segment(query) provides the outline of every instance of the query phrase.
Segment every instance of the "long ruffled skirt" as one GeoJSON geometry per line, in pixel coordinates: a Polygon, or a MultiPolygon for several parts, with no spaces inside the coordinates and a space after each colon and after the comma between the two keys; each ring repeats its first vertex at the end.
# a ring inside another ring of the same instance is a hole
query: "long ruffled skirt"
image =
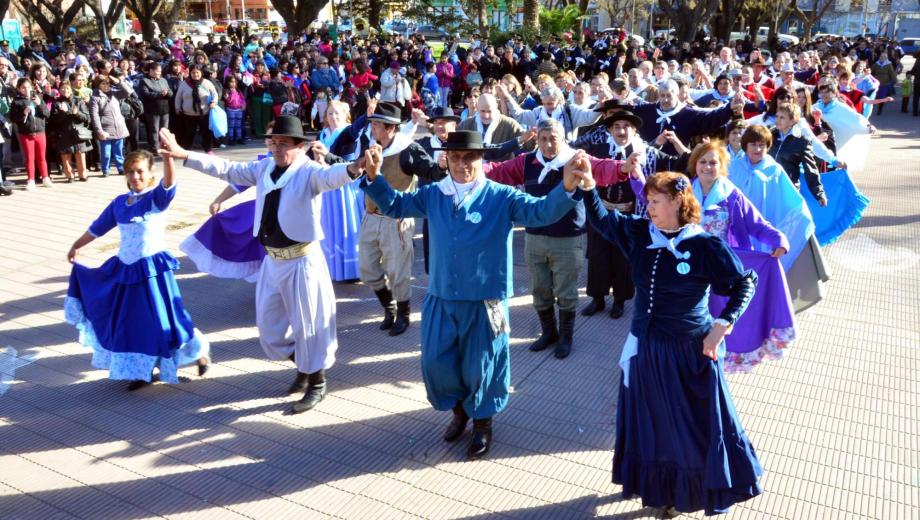
{"type": "Polygon", "coordinates": [[[96,269],[74,263],[65,304],[65,319],[78,329],[80,343],[93,349],[92,365],[96,368],[109,370],[109,379],[150,381],[153,369],[158,367],[160,380],[167,383],[178,383],[177,368],[209,355],[209,344],[193,325],[191,318],[183,305],[181,295],[173,273],[179,266],[178,261],[167,252],[160,252],[130,264],[125,264],[115,256],[96,269]]]}
{"type": "Polygon", "coordinates": [[[358,252],[360,224],[364,214],[364,203],[363,194],[354,182],[322,194],[322,203],[321,224],[324,234],[321,245],[333,281],[351,280],[359,278],[359,256],[358,252]]]}
{"type": "Polygon", "coordinates": [[[187,238],[180,244],[180,248],[193,262],[199,271],[221,278],[242,279],[254,283],[258,278],[261,264],[265,255],[265,251],[258,239],[253,236],[253,227],[255,207],[255,200],[241,203],[229,209],[220,212],[210,218],[192,235],[187,238]]]}
{"type": "Polygon", "coordinates": [[[673,506],[682,513],[703,510],[709,515],[724,512],[732,505],[759,495],[762,491],[758,481],[762,469],[755,452],[741,425],[724,377],[721,359],[718,363],[702,356],[702,337],[686,340],[651,340],[644,338],[639,340],[638,353],[629,360],[629,381],[621,383],[618,404],[615,452],[613,462],[613,482],[622,485],[624,497],[640,496],[645,507],[673,506]]]}

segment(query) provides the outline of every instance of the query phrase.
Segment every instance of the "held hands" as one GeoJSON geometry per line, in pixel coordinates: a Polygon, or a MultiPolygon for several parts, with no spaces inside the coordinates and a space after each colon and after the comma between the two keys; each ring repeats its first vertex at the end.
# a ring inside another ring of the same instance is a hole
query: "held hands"
{"type": "Polygon", "coordinates": [[[363,159],[364,159],[364,166],[368,182],[374,182],[381,169],[382,161],[382,146],[375,144],[365,151],[363,159]]]}
{"type": "Polygon", "coordinates": [[[329,152],[328,148],[320,141],[316,139],[311,145],[309,150],[314,158],[318,163],[320,157],[324,158],[329,152]]]}
{"type": "Polygon", "coordinates": [[[412,121],[418,125],[428,122],[428,116],[421,110],[416,108],[412,109],[411,116],[412,121]]]}
{"type": "Polygon", "coordinates": [[[373,115],[377,105],[378,101],[377,99],[368,97],[367,106],[367,110],[366,114],[368,118],[369,117],[373,115]]]}
{"type": "Polygon", "coordinates": [[[642,154],[638,152],[633,152],[621,166],[621,171],[629,174],[630,178],[637,180],[643,178],[644,176],[641,169],[641,162],[642,154]]]}
{"type": "Polygon", "coordinates": [[[180,160],[184,160],[188,158],[189,152],[183,148],[177,143],[175,135],[166,128],[162,128],[159,133],[160,145],[158,152],[161,157],[166,158],[171,158],[180,160]]]}
{"type": "Polygon", "coordinates": [[[537,131],[536,127],[532,127],[524,133],[520,138],[520,144],[523,145],[535,139],[537,135],[537,131]]]}
{"type": "Polygon", "coordinates": [[[731,105],[733,111],[737,112],[741,112],[743,111],[746,100],[740,91],[739,91],[732,100],[731,105]]]}
{"type": "Polygon", "coordinates": [[[442,170],[448,170],[447,155],[446,153],[440,153],[437,160],[438,167],[442,170]]]}
{"type": "Polygon", "coordinates": [[[596,184],[592,174],[591,165],[587,155],[584,151],[579,151],[565,166],[563,170],[563,181],[564,189],[568,192],[574,191],[576,187],[586,190],[590,190],[594,188],[596,184]]]}

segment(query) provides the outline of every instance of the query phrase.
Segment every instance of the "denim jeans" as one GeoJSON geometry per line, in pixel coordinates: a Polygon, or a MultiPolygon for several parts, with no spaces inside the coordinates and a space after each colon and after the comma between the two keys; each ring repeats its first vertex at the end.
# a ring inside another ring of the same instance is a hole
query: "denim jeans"
{"type": "Polygon", "coordinates": [[[100,157],[100,167],[103,175],[108,175],[112,160],[114,159],[115,166],[119,174],[122,174],[124,169],[124,139],[109,139],[111,140],[99,141],[100,157]]]}

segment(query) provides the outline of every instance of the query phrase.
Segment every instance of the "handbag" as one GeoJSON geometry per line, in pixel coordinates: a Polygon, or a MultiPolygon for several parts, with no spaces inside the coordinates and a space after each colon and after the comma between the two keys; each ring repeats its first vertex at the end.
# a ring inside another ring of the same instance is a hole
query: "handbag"
{"type": "Polygon", "coordinates": [[[227,134],[228,126],[226,112],[219,106],[215,106],[209,110],[209,128],[217,139],[223,137],[227,134]]]}
{"type": "Polygon", "coordinates": [[[72,136],[74,140],[78,142],[82,142],[91,141],[93,138],[93,134],[89,128],[82,124],[77,124],[72,126],[71,131],[72,136]]]}

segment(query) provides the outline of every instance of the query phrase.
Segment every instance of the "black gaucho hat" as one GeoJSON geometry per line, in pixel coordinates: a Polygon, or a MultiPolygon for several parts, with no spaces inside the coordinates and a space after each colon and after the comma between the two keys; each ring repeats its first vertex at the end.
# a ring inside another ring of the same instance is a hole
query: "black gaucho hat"
{"type": "Polygon", "coordinates": [[[385,102],[379,102],[376,106],[373,114],[366,119],[369,121],[377,121],[389,124],[398,125],[402,123],[401,112],[400,107],[394,104],[385,102]]]}
{"type": "Polygon", "coordinates": [[[439,120],[437,119],[449,120],[459,123],[462,119],[456,115],[452,109],[447,107],[434,107],[429,111],[428,116],[429,120],[432,121],[439,120]]]}
{"type": "Polygon", "coordinates": [[[300,119],[293,116],[284,115],[276,118],[275,123],[271,131],[268,135],[270,137],[289,137],[297,141],[304,141],[308,138],[304,135],[302,123],[300,119]]]}
{"type": "Polygon", "coordinates": [[[461,131],[450,132],[445,143],[439,148],[432,148],[436,151],[464,150],[473,151],[484,151],[496,148],[491,145],[485,145],[482,140],[482,135],[477,131],[459,130],[461,131]]]}
{"type": "Polygon", "coordinates": [[[609,110],[613,110],[618,109],[627,110],[633,107],[632,106],[614,98],[612,98],[598,103],[593,107],[593,111],[598,112],[605,112],[609,110]]]}
{"type": "Polygon", "coordinates": [[[642,119],[628,110],[622,110],[604,118],[602,122],[605,127],[608,127],[615,122],[621,120],[630,122],[637,130],[641,129],[643,125],[642,119]]]}

